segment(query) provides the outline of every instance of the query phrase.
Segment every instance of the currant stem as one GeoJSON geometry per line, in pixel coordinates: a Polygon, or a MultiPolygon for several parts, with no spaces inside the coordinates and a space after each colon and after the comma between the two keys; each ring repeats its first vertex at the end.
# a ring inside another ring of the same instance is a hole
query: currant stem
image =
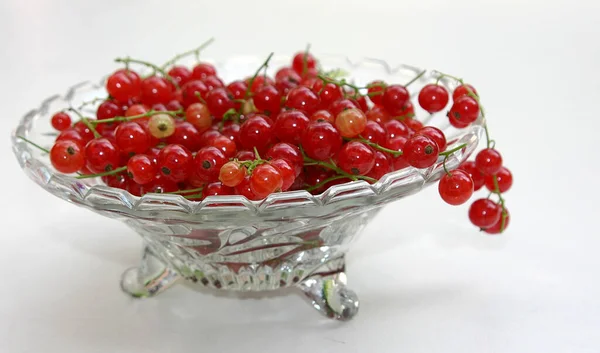
{"type": "Polygon", "coordinates": [[[17,136],[15,137],[19,138],[35,147],[40,150],[48,154],[51,152],[48,149],[44,148],[37,144],[33,142],[22,136],[17,136]]]}
{"type": "Polygon", "coordinates": [[[346,177],[342,175],[338,175],[326,179],[312,186],[306,188],[306,191],[312,191],[322,187],[328,183],[332,181],[346,178],[346,177]]]}
{"type": "Polygon", "coordinates": [[[305,50],[303,57],[303,63],[302,76],[304,76],[308,70],[308,56],[310,49],[311,46],[310,43],[308,43],[305,50]]]}
{"type": "Polygon", "coordinates": [[[443,161],[443,166],[444,170],[448,176],[452,176],[452,175],[448,169],[447,170],[446,163],[447,158],[448,160],[448,155],[447,157],[446,155],[443,161]]]}
{"type": "Polygon", "coordinates": [[[169,75],[167,73],[164,69],[152,63],[145,61],[137,59],[133,59],[128,57],[125,58],[117,58],[116,57],[115,62],[127,64],[131,63],[135,63],[143,65],[151,68],[157,72],[158,72],[165,78],[172,82],[176,88],[179,88],[179,86],[176,80],[175,80],[169,75]]]}
{"type": "Polygon", "coordinates": [[[498,182],[497,175],[493,175],[494,187],[494,191],[498,196],[499,202],[501,206],[502,210],[502,218],[501,222],[500,233],[504,232],[505,226],[506,216],[507,216],[505,208],[505,202],[500,191],[498,182]]]}
{"type": "Polygon", "coordinates": [[[404,153],[401,151],[397,151],[389,149],[375,143],[363,138],[361,138],[357,140],[374,148],[380,151],[388,153],[393,155],[394,156],[400,156],[404,153]]]}
{"type": "Polygon", "coordinates": [[[256,147],[254,147],[254,152],[256,160],[262,160],[258,151],[256,147]]]}
{"type": "Polygon", "coordinates": [[[418,80],[419,79],[426,73],[426,70],[423,70],[415,77],[409,81],[403,86],[406,87],[407,87],[418,80]]]}
{"type": "Polygon", "coordinates": [[[467,146],[466,142],[465,144],[462,144],[450,150],[447,150],[438,154],[441,156],[446,156],[446,157],[455,152],[467,146]]]}
{"type": "Polygon", "coordinates": [[[304,165],[316,165],[321,166],[334,171],[338,174],[343,177],[348,178],[354,181],[359,180],[363,180],[372,182],[376,182],[377,180],[371,177],[359,175],[353,175],[346,172],[341,169],[330,159],[330,163],[323,161],[318,161],[311,158],[306,155],[300,146],[300,150],[303,156],[304,160],[304,165]]]}
{"type": "Polygon", "coordinates": [[[195,92],[195,96],[197,97],[199,101],[205,105],[207,104],[205,100],[204,100],[199,92],[195,92]]]}
{"type": "Polygon", "coordinates": [[[196,48],[194,49],[189,50],[183,53],[181,53],[177,55],[168,61],[160,67],[164,70],[168,67],[172,65],[177,61],[185,57],[190,55],[195,54],[198,59],[199,57],[199,53],[215,41],[214,37],[212,37],[206,41],[196,48]]]}
{"type": "Polygon", "coordinates": [[[76,177],[76,179],[85,179],[99,177],[113,175],[117,174],[126,170],[127,170],[127,166],[125,166],[109,171],[95,174],[81,175],[76,177]]]}
{"type": "Polygon", "coordinates": [[[163,194],[180,194],[193,193],[197,193],[202,191],[203,190],[202,186],[201,188],[187,189],[183,190],[179,190],[171,192],[166,192],[163,194]]]}
{"type": "Polygon", "coordinates": [[[89,119],[85,117],[77,110],[71,107],[72,108],[68,108],[69,111],[73,111],[80,119],[86,127],[88,127],[93,134],[95,138],[99,138],[102,137],[97,131],[93,125],[89,120],[89,119]]]}
{"type": "Polygon", "coordinates": [[[184,112],[182,109],[175,111],[163,111],[151,110],[145,113],[128,117],[121,116],[108,119],[100,120],[94,120],[89,123],[95,125],[103,123],[124,122],[130,121],[146,117],[149,117],[156,114],[165,114],[170,116],[175,117],[184,112]]]}
{"type": "Polygon", "coordinates": [[[264,67],[265,71],[268,67],[268,64],[274,54],[275,53],[271,52],[265,61],[257,70],[249,82],[244,97],[246,99],[249,97],[251,88],[254,81],[264,67]]]}

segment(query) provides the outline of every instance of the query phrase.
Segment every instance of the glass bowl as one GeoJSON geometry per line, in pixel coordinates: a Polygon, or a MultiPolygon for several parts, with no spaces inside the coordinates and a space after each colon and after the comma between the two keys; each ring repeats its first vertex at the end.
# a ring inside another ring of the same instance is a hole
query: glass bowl
{"type": "MultiPolygon", "coordinates": [[[[304,191],[275,193],[261,201],[251,201],[242,196],[212,196],[200,201],[191,201],[175,194],[148,194],[138,198],[124,190],[106,186],[98,179],[78,179],[55,171],[46,155],[17,136],[23,136],[49,149],[55,139],[49,120],[53,112],[106,96],[103,79],[98,82],[84,82],[71,87],[65,94],[52,96],[25,115],[12,135],[13,150],[24,172],[45,190],[62,199],[108,217],[124,222],[142,237],[144,245],[140,265],[125,271],[121,281],[122,290],[135,297],[154,296],[181,278],[203,286],[232,291],[267,291],[293,286],[303,291],[318,311],[330,318],[348,320],[358,312],[359,302],[356,294],[346,287],[345,257],[354,239],[385,205],[415,193],[438,180],[444,172],[441,157],[435,165],[426,169],[407,168],[387,174],[374,184],[358,181],[337,185],[316,196],[304,191]]],[[[465,129],[458,130],[450,126],[444,112],[431,115],[423,111],[416,101],[416,93],[424,85],[435,81],[440,75],[438,71],[428,70],[409,86],[416,114],[426,124],[436,126],[444,131],[449,142],[448,150],[461,144],[467,146],[449,155],[446,167],[452,170],[469,157],[477,147],[483,132],[483,116],[465,129]]],[[[376,78],[391,83],[405,83],[416,77],[423,69],[405,65],[393,67],[383,61],[366,58],[355,60],[333,55],[319,55],[320,63],[325,70],[340,69],[347,72],[356,85],[363,86],[376,78]]],[[[264,57],[238,56],[215,64],[221,77],[227,81],[250,75],[263,63],[264,57]]],[[[270,63],[270,71],[288,64],[292,59],[287,56],[274,56],[270,63]]],[[[452,91],[458,83],[444,76],[439,82],[452,91]]],[[[93,114],[97,106],[90,105],[87,112],[93,114]]]]}

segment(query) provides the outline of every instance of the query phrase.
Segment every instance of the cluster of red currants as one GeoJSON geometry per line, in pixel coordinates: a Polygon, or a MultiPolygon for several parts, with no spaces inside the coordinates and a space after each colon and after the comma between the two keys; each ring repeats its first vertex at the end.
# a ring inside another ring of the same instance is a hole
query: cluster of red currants
{"type": "MultiPolygon", "coordinates": [[[[98,107],[95,118],[85,117],[76,108],[59,112],[52,117],[52,126],[60,132],[50,152],[51,164],[61,173],[79,173],[78,178],[100,177],[109,186],[124,189],[135,195],[151,193],[176,193],[194,201],[216,195],[242,195],[251,200],[259,200],[275,192],[304,189],[317,194],[336,184],[357,180],[373,183],[389,172],[409,167],[427,168],[465,145],[448,151],[445,134],[436,127],[423,125],[415,116],[407,87],[419,78],[423,73],[403,85],[374,81],[364,87],[358,87],[330,72],[319,71],[316,58],[306,50],[295,55],[289,67],[279,68],[273,77],[266,75],[272,53],[251,77],[226,83],[219,76],[214,66],[206,62],[200,62],[192,68],[175,64],[175,58],[162,66],[130,58],[116,59],[127,66],[115,72],[106,80],[107,96],[98,107]],[[142,78],[130,67],[134,63],[152,68],[154,74],[142,78]],[[75,114],[79,120],[73,124],[71,119],[75,114]]],[[[441,179],[439,189],[443,200],[454,205],[465,203],[483,184],[499,195],[510,187],[512,179],[509,171],[502,167],[500,155],[492,148],[479,153],[475,162],[466,162],[459,170],[449,171],[441,179]]],[[[453,127],[464,128],[479,118],[480,110],[477,94],[471,86],[463,84],[454,90],[448,116],[453,127]]],[[[509,222],[503,202],[494,203],[488,199],[476,200],[469,214],[474,224],[490,233],[502,231],[509,222]]],[[[425,86],[419,93],[418,103],[426,112],[435,113],[444,110],[450,101],[448,90],[437,83],[425,86]]]]}

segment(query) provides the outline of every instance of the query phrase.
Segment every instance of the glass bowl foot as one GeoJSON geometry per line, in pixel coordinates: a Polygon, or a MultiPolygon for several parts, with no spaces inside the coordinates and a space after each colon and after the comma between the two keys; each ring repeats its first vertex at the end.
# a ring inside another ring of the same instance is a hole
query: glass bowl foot
{"type": "Polygon", "coordinates": [[[139,267],[129,269],[124,272],[121,279],[121,287],[124,292],[136,298],[149,297],[156,295],[173,284],[180,276],[174,271],[170,269],[160,260],[155,256],[151,249],[145,247],[143,253],[141,263],[139,267]]]}
{"type": "Polygon", "coordinates": [[[342,321],[347,321],[351,319],[358,313],[359,305],[359,301],[357,295],[346,286],[346,276],[344,272],[339,272],[331,275],[318,275],[308,278],[300,283],[300,287],[312,303],[313,307],[318,311],[327,317],[342,321]]]}

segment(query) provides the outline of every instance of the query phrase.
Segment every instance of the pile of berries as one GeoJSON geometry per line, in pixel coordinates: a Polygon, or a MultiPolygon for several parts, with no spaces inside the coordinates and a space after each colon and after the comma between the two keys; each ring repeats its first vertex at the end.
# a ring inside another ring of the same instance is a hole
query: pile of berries
{"type": "MultiPolygon", "coordinates": [[[[124,189],[137,196],[149,193],[175,193],[194,201],[216,195],[242,195],[251,200],[260,200],[272,193],[302,189],[317,194],[336,184],[357,180],[373,183],[389,172],[409,167],[427,168],[465,146],[448,150],[445,134],[436,127],[423,125],[416,117],[407,87],[425,73],[404,84],[375,81],[361,88],[340,77],[338,71],[325,72],[318,68],[318,60],[307,50],[296,53],[289,67],[279,68],[273,77],[266,75],[272,53],[251,77],[225,83],[214,66],[206,62],[199,62],[192,68],[175,64],[182,54],[161,66],[129,58],[116,59],[126,66],[111,74],[106,81],[107,98],[102,98],[94,117],[87,117],[74,107],[57,113],[51,119],[52,126],[60,132],[49,154],[53,167],[61,173],[78,173],[77,178],[101,177],[108,186],[124,189]],[[142,77],[130,67],[135,64],[152,68],[152,75],[142,77]]],[[[467,202],[474,192],[485,185],[500,201],[495,202],[489,197],[475,201],[468,212],[472,223],[488,233],[499,233],[505,229],[509,220],[502,195],[512,185],[512,174],[502,164],[502,158],[487,135],[488,147],[477,154],[474,162],[466,162],[455,170],[446,172],[439,182],[439,194],[448,204],[457,205],[467,202]]],[[[441,75],[436,82],[424,86],[418,94],[418,104],[430,114],[447,110],[448,121],[456,128],[466,128],[483,114],[476,89],[449,75],[441,75]],[[462,84],[450,94],[439,82],[443,76],[458,80],[462,84]]],[[[199,53],[202,46],[185,54],[199,53]]]]}

